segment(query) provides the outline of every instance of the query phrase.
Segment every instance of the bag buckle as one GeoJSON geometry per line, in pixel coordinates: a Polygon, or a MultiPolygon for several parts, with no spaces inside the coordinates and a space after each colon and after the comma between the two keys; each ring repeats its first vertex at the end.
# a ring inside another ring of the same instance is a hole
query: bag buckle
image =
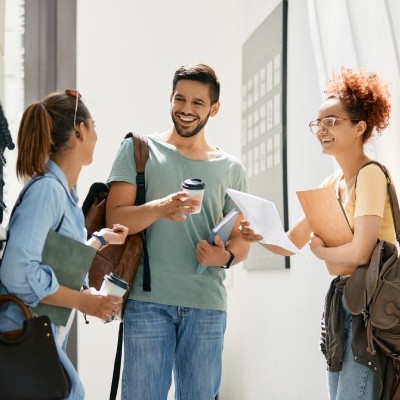
{"type": "Polygon", "coordinates": [[[364,290],[364,305],[361,311],[363,318],[365,322],[365,326],[367,325],[367,321],[370,317],[370,315],[368,307],[367,294],[367,290],[364,290]]]}

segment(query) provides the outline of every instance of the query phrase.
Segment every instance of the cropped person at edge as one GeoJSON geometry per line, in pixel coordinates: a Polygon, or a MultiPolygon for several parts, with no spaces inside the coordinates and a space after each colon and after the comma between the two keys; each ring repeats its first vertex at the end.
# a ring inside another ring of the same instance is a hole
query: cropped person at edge
{"type": "Polygon", "coordinates": [[[149,135],[149,160],[146,166],[146,204],[132,207],[136,198],[135,167],[132,155],[132,140],[123,140],[108,180],[111,185],[107,206],[108,224],[118,221],[124,222],[132,233],[146,229],[146,234],[151,273],[151,291],[146,292],[142,290],[143,264],[139,268],[134,286],[130,292],[125,311],[124,368],[122,382],[122,395],[124,399],[156,400],[166,399],[171,383],[171,374],[173,369],[175,382],[175,398],[182,400],[214,400],[220,386],[223,342],[226,323],[226,291],[224,285],[225,271],[222,267],[239,262],[248,254],[249,244],[242,240],[238,228],[242,216],[238,218],[226,247],[217,236],[212,246],[206,242],[209,232],[235,205],[226,193],[226,187],[244,191],[248,188],[244,167],[238,160],[221,149],[210,144],[205,137],[205,128],[208,118],[216,115],[220,106],[219,100],[220,84],[212,68],[202,64],[184,65],[175,72],[170,99],[170,111],[174,126],[164,133],[149,135]],[[206,184],[201,213],[190,215],[200,203],[187,198],[187,193],[179,190],[182,181],[188,178],[199,178],[206,184]],[[196,274],[198,262],[208,267],[203,274],[196,274]]]}
{"type": "MultiPolygon", "coordinates": [[[[324,180],[321,186],[334,188],[335,192],[342,202],[345,212],[354,234],[353,239],[350,243],[329,249],[321,239],[315,235],[310,238],[312,231],[304,215],[300,220],[288,233],[288,236],[297,247],[301,248],[308,243],[312,252],[320,259],[327,262],[329,274],[339,276],[332,281],[325,307],[325,315],[322,320],[321,348],[327,359],[327,373],[329,396],[331,400],[376,399],[388,399],[395,377],[392,362],[379,351],[373,356],[367,352],[366,330],[362,316],[351,316],[342,293],[348,278],[358,266],[368,263],[378,239],[397,244],[388,195],[386,177],[379,166],[372,164],[362,168],[370,159],[364,151],[364,145],[372,138],[374,129],[380,133],[388,125],[390,109],[388,86],[375,74],[361,69],[343,68],[336,74],[327,82],[325,90],[326,99],[320,107],[317,120],[310,122],[310,129],[322,146],[323,153],[334,157],[340,169],[324,180]],[[332,297],[338,300],[338,304],[329,301],[332,297]],[[343,347],[337,346],[331,343],[343,343],[343,347]],[[325,316],[329,321],[325,327],[325,316]],[[343,324],[338,323],[343,318],[343,324]]],[[[246,221],[241,221],[241,232],[243,239],[253,243],[259,241],[263,238],[254,232],[246,221]]],[[[265,248],[279,255],[292,255],[286,251],[278,247],[265,244],[265,248]]]]}
{"type": "MultiPolygon", "coordinates": [[[[48,232],[55,229],[61,223],[59,233],[81,242],[87,241],[83,214],[78,204],[78,198],[74,189],[83,165],[91,164],[94,149],[97,139],[94,122],[86,106],[80,99],[80,94],[73,89],[49,94],[40,102],[33,103],[27,107],[23,114],[18,133],[17,175],[21,178],[44,176],[29,187],[9,223],[9,236],[0,270],[0,293],[13,293],[23,300],[28,306],[35,306],[40,302],[51,305],[76,309],[85,314],[105,319],[113,316],[122,302],[122,298],[114,296],[91,295],[91,290],[76,291],[59,284],[51,267],[41,262],[41,255],[48,232]]],[[[84,399],[84,389],[75,369],[65,353],[68,335],[75,313],[72,312],[66,327],[51,323],[61,361],[68,375],[71,385],[68,399],[79,400],[84,399]]],[[[0,332],[21,328],[24,317],[16,304],[7,302],[0,310],[0,332]]],[[[108,244],[123,244],[128,232],[127,227],[117,224],[111,229],[103,228],[98,232],[108,244]]],[[[100,238],[92,237],[86,243],[95,248],[101,248],[100,238]]]]}

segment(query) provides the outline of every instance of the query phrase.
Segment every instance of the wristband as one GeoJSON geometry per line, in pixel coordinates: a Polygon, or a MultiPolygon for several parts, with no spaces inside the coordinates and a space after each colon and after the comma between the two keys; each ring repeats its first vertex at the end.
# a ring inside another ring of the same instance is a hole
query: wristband
{"type": "Polygon", "coordinates": [[[230,252],[230,257],[226,265],[221,267],[221,268],[225,269],[229,269],[233,263],[235,259],[235,254],[234,256],[233,252],[226,248],[225,249],[229,254],[230,252]]]}
{"type": "Polygon", "coordinates": [[[108,244],[104,237],[97,231],[93,233],[92,236],[96,237],[100,242],[101,244],[101,246],[100,250],[103,247],[107,246],[108,244]]]}

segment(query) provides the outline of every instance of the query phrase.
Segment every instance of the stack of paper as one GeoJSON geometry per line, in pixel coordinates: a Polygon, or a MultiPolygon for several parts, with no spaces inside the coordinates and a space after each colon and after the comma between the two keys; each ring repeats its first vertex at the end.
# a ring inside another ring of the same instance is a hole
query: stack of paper
{"type": "Polygon", "coordinates": [[[259,197],[232,189],[226,189],[227,193],[241,210],[245,218],[249,223],[254,232],[263,236],[263,243],[266,243],[279,246],[294,253],[299,253],[299,249],[290,241],[284,229],[274,203],[259,197]]]}

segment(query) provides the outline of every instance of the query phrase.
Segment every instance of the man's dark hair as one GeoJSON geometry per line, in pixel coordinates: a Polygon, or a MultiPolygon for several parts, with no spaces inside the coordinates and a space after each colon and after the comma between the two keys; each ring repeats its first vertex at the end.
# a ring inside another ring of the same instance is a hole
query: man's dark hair
{"type": "Polygon", "coordinates": [[[214,104],[218,102],[220,93],[220,84],[214,70],[210,67],[204,64],[189,64],[181,67],[175,72],[173,80],[173,94],[175,91],[177,83],[181,80],[190,80],[199,82],[205,84],[209,85],[209,93],[211,104],[214,104]]]}

